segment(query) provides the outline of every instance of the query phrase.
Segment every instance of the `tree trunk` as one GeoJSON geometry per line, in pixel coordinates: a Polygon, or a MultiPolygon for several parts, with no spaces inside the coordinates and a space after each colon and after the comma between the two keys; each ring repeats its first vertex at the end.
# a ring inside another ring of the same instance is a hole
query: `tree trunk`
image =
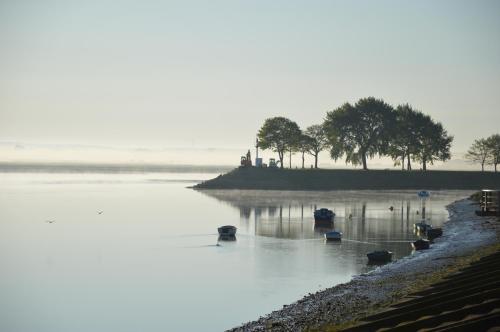
{"type": "Polygon", "coordinates": [[[424,157],[422,161],[423,163],[423,171],[426,171],[426,160],[424,157]]]}
{"type": "Polygon", "coordinates": [[[316,153],[315,156],[315,167],[317,170],[318,166],[318,153],[316,153]]]}
{"type": "Polygon", "coordinates": [[[283,163],[284,155],[285,151],[280,152],[282,153],[278,152],[278,153],[280,161],[280,168],[283,169],[284,167],[283,163]]]}
{"type": "Polygon", "coordinates": [[[497,163],[494,164],[494,170],[496,174],[497,171],[497,163]]]}
{"type": "Polygon", "coordinates": [[[401,156],[402,160],[401,162],[402,168],[403,172],[405,169],[405,162],[404,164],[405,159],[405,155],[404,154],[401,156]]]}
{"type": "Polygon", "coordinates": [[[289,166],[290,170],[292,167],[291,160],[292,154],[292,150],[290,150],[289,153],[289,166]]]}
{"type": "Polygon", "coordinates": [[[484,171],[484,163],[481,163],[482,171],[483,173],[484,171]]]}
{"type": "Polygon", "coordinates": [[[302,169],[304,169],[304,153],[305,153],[303,150],[302,155],[302,169]]]}
{"type": "Polygon", "coordinates": [[[366,156],[366,152],[365,154],[363,151],[362,156],[363,170],[368,170],[367,165],[366,156]]]}
{"type": "Polygon", "coordinates": [[[410,171],[411,169],[411,165],[410,156],[408,153],[407,160],[407,170],[410,171]]]}

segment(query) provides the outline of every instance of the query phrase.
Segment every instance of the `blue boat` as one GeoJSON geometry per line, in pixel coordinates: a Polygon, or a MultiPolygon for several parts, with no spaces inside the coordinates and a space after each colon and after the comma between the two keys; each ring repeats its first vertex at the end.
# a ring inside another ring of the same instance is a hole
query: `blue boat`
{"type": "Polygon", "coordinates": [[[430,197],[430,193],[428,191],[424,190],[420,191],[416,194],[421,198],[425,198],[430,197]]]}
{"type": "Polygon", "coordinates": [[[342,233],[338,231],[330,231],[325,233],[324,236],[327,241],[341,241],[342,235],[342,233]]]}
{"type": "Polygon", "coordinates": [[[315,210],[314,213],[314,218],[316,222],[333,222],[335,215],[335,213],[331,210],[324,208],[320,208],[322,209],[315,210]]]}

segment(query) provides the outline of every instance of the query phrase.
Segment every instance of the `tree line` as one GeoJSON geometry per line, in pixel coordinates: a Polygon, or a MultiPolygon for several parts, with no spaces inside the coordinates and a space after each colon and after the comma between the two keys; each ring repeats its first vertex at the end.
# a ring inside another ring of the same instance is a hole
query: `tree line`
{"type": "Polygon", "coordinates": [[[500,162],[500,134],[495,134],[488,137],[475,140],[469,149],[465,156],[468,160],[472,162],[481,164],[481,168],[484,173],[484,165],[494,165],[494,171],[497,172],[497,166],[500,162]]]}
{"type": "Polygon", "coordinates": [[[355,165],[362,165],[364,171],[368,169],[367,160],[376,156],[390,156],[396,165],[401,165],[403,169],[412,170],[412,162],[419,162],[424,170],[435,161],[445,161],[451,158],[450,149],[453,139],[439,122],[406,104],[393,107],[381,99],[369,97],[360,99],[354,104],[347,103],[327,113],[323,123],[311,126],[302,131],[297,123],[284,117],[267,118],[257,134],[259,147],[277,152],[280,162],[280,167],[284,168],[284,160],[285,154],[289,153],[291,166],[291,154],[297,152],[302,153],[302,165],[304,169],[304,154],[311,154],[315,159],[315,168],[317,168],[319,152],[329,148],[331,159],[338,160],[344,157],[346,162],[355,165]]]}

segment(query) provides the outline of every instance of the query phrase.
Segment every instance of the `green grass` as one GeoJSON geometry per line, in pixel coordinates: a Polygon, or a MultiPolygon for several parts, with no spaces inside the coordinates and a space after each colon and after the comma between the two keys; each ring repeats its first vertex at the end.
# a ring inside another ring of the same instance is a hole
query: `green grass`
{"type": "Polygon", "coordinates": [[[425,171],[375,170],[364,171],[360,170],[304,169],[277,169],[249,167],[245,168],[238,168],[226,174],[199,184],[195,188],[210,189],[253,189],[276,190],[326,190],[375,189],[424,189],[428,190],[449,189],[457,189],[478,190],[486,188],[493,189],[500,189],[500,173],[468,171],[425,171]]]}

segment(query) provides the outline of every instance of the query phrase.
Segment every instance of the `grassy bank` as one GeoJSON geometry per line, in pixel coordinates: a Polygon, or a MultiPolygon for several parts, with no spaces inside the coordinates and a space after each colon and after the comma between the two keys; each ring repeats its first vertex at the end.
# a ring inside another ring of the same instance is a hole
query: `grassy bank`
{"type": "Polygon", "coordinates": [[[500,189],[500,173],[468,171],[415,171],[385,170],[370,170],[366,171],[358,170],[305,169],[279,169],[251,167],[247,168],[238,168],[228,173],[199,184],[195,188],[206,189],[253,189],[276,190],[334,190],[367,189],[425,189],[429,190],[450,189],[478,190],[483,188],[500,189]]]}

